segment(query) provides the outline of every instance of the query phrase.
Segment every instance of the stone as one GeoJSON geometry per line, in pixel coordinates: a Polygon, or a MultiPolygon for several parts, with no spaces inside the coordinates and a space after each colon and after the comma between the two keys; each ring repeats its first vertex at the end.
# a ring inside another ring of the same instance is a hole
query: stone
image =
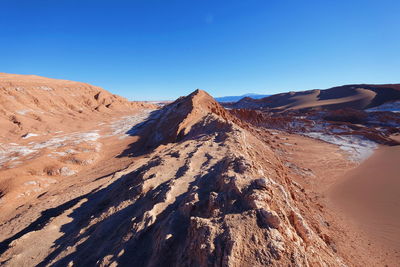
{"type": "Polygon", "coordinates": [[[260,216],[263,222],[264,223],[270,227],[275,229],[279,228],[281,222],[279,217],[277,213],[274,211],[269,211],[265,209],[261,208],[259,211],[260,216]]]}
{"type": "Polygon", "coordinates": [[[270,182],[269,179],[265,178],[261,178],[254,180],[254,184],[257,188],[262,189],[266,189],[270,186],[270,182]]]}
{"type": "Polygon", "coordinates": [[[74,170],[72,170],[67,167],[62,167],[60,170],[60,174],[63,176],[71,176],[76,174],[77,172],[74,170]]]}

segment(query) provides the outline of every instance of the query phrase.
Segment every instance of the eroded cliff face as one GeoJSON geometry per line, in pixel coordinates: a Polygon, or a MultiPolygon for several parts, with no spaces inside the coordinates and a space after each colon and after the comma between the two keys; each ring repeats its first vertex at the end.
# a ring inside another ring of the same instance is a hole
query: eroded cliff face
{"type": "Polygon", "coordinates": [[[204,91],[198,90],[188,96],[180,99],[158,111],[134,132],[139,138],[125,154],[132,156],[140,154],[129,167],[105,177],[100,178],[104,183],[90,191],[82,188],[79,196],[56,208],[57,212],[38,218],[39,222],[22,234],[12,236],[8,247],[3,245],[2,263],[14,266],[25,263],[29,257],[31,264],[63,266],[67,265],[86,266],[92,265],[109,266],[115,264],[126,266],[337,266],[344,265],[329,237],[324,230],[325,225],[320,213],[314,210],[314,205],[301,186],[291,179],[290,172],[270,145],[273,135],[263,134],[228,113],[204,91]],[[38,249],[28,248],[34,244],[38,249]]]}

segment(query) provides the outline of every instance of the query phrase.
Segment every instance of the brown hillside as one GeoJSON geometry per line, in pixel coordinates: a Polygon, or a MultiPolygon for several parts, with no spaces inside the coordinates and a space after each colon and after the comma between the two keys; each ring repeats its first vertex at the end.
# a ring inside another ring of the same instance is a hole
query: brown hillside
{"type": "Polygon", "coordinates": [[[131,102],[119,96],[112,94],[101,88],[84,83],[69,81],[46,78],[32,75],[20,75],[0,73],[0,123],[2,126],[0,130],[0,136],[9,138],[18,137],[29,132],[40,133],[50,133],[54,131],[79,128],[78,122],[91,121],[95,121],[102,117],[109,117],[118,113],[128,113],[130,110],[148,108],[153,106],[148,104],[139,102],[131,102]]]}

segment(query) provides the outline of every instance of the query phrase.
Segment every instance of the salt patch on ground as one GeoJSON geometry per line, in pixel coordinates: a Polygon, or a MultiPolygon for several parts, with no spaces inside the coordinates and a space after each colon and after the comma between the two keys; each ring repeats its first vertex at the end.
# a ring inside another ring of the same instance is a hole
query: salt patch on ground
{"type": "Polygon", "coordinates": [[[65,156],[68,154],[65,152],[60,152],[54,151],[50,153],[60,156],[65,156]]]}
{"type": "Polygon", "coordinates": [[[385,104],[375,107],[365,110],[368,112],[381,111],[386,111],[398,113],[400,112],[400,101],[394,101],[396,102],[386,103],[385,104]]]}
{"type": "Polygon", "coordinates": [[[7,162],[19,159],[22,156],[26,156],[32,153],[36,152],[36,150],[34,150],[28,147],[24,146],[19,146],[18,144],[12,143],[10,144],[0,144],[0,166],[7,162]]]}
{"type": "Polygon", "coordinates": [[[289,123],[289,129],[299,134],[324,141],[333,144],[338,145],[340,149],[347,152],[349,156],[349,159],[355,162],[361,162],[363,161],[373,154],[374,150],[378,147],[376,143],[367,139],[362,136],[356,135],[351,135],[352,129],[345,125],[336,125],[326,122],[319,122],[311,120],[306,122],[304,121],[294,121],[289,123]]]}
{"type": "Polygon", "coordinates": [[[324,141],[333,144],[338,145],[340,149],[349,153],[349,157],[352,161],[359,162],[363,161],[373,154],[374,150],[377,148],[377,144],[360,136],[350,135],[333,135],[317,132],[311,132],[307,133],[302,133],[303,135],[324,141]]]}
{"type": "Polygon", "coordinates": [[[68,167],[62,167],[60,170],[60,174],[63,176],[71,176],[77,173],[77,171],[69,169],[68,167]]]}
{"type": "Polygon", "coordinates": [[[38,134],[32,133],[28,133],[22,136],[23,139],[27,139],[31,137],[40,136],[38,134]]]}
{"type": "Polygon", "coordinates": [[[96,141],[100,138],[100,134],[95,131],[91,131],[93,132],[79,133],[75,133],[69,134],[62,136],[53,138],[47,141],[36,144],[33,147],[33,149],[53,148],[53,149],[72,144],[80,144],[80,143],[92,141],[92,142],[96,141]]]}
{"type": "Polygon", "coordinates": [[[53,91],[54,89],[50,87],[44,86],[40,86],[35,88],[46,91],[53,91]]]}
{"type": "Polygon", "coordinates": [[[28,181],[23,184],[25,185],[36,185],[39,183],[36,181],[28,181]]]}
{"type": "MultiPolygon", "coordinates": [[[[154,110],[145,110],[139,114],[124,117],[120,120],[112,122],[110,126],[112,131],[110,135],[101,136],[98,129],[87,132],[78,132],[67,134],[60,134],[48,140],[38,143],[34,142],[30,142],[26,145],[20,145],[15,143],[5,144],[0,144],[0,167],[9,162],[19,160],[23,157],[28,156],[33,157],[35,152],[36,153],[43,149],[57,149],[62,147],[78,145],[82,143],[88,143],[94,146],[97,153],[101,150],[102,144],[96,141],[102,137],[121,135],[120,139],[124,138],[130,134],[126,134],[133,127],[147,119],[154,110]]],[[[52,157],[59,156],[64,156],[69,153],[73,153],[77,151],[73,149],[69,149],[64,152],[58,151],[54,151],[48,155],[52,157]]],[[[29,133],[22,137],[25,139],[39,135],[33,133],[29,133]]],[[[63,133],[59,131],[55,133],[63,133]]]]}
{"type": "Polygon", "coordinates": [[[100,134],[96,131],[90,131],[92,132],[78,133],[68,134],[63,136],[55,137],[43,142],[39,143],[31,142],[27,145],[20,145],[15,143],[5,144],[0,144],[0,166],[1,166],[10,161],[17,160],[21,158],[37,152],[42,149],[46,148],[50,149],[54,149],[70,145],[75,145],[86,142],[95,142],[100,138],[100,134]]]}
{"type": "Polygon", "coordinates": [[[33,111],[31,110],[20,110],[15,112],[19,113],[17,114],[24,115],[28,113],[33,111]]]}
{"type": "Polygon", "coordinates": [[[132,127],[142,122],[148,118],[153,110],[145,110],[139,114],[128,116],[123,117],[121,120],[115,121],[110,125],[110,126],[112,130],[112,134],[108,136],[122,135],[121,138],[123,138],[130,135],[126,133],[132,128],[132,127]]]}

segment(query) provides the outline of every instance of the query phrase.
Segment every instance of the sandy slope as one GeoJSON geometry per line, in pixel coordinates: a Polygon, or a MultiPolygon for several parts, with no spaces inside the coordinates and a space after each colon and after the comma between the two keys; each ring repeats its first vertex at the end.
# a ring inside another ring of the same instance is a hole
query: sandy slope
{"type": "MultiPolygon", "coordinates": [[[[399,221],[398,214],[398,191],[387,198],[388,188],[381,190],[381,188],[389,185],[384,182],[374,189],[370,187],[371,191],[366,194],[356,194],[364,193],[365,181],[360,177],[359,183],[354,183],[350,194],[344,197],[341,191],[337,192],[338,185],[346,185],[350,174],[358,172],[373,161],[375,157],[381,158],[380,154],[381,150],[361,165],[347,160],[345,155],[337,146],[297,135],[280,132],[279,137],[283,139],[285,144],[292,144],[282,146],[288,164],[293,172],[301,175],[295,180],[303,186],[324,210],[324,217],[330,224],[330,230],[329,235],[339,254],[345,258],[349,266],[397,266],[400,259],[400,253],[398,247],[398,239],[393,243],[398,233],[398,225],[399,221]],[[360,214],[361,209],[370,217],[355,217],[354,214],[360,214]],[[353,210],[343,211],[343,207],[348,207],[351,203],[355,204],[353,210]],[[384,206],[384,210],[374,208],[377,202],[384,206]],[[391,240],[385,239],[385,235],[390,232],[392,236],[391,240]],[[334,196],[332,204],[332,192],[336,193],[334,196]],[[371,202],[375,203],[370,206],[371,202]]],[[[393,162],[396,158],[391,158],[382,165],[374,165],[374,173],[386,173],[386,169],[393,170],[397,168],[393,162]]],[[[398,182],[391,181],[392,193],[399,190],[398,182]]],[[[383,150],[395,148],[396,147],[382,147],[383,150]]],[[[389,171],[389,176],[397,174],[389,171]]]]}
{"type": "Polygon", "coordinates": [[[386,246],[390,249],[400,254],[400,160],[400,146],[394,146],[392,147],[381,147],[376,153],[357,168],[349,172],[343,177],[339,183],[332,188],[331,197],[332,201],[345,211],[350,217],[354,219],[363,230],[369,233],[374,240],[386,246]]]}

